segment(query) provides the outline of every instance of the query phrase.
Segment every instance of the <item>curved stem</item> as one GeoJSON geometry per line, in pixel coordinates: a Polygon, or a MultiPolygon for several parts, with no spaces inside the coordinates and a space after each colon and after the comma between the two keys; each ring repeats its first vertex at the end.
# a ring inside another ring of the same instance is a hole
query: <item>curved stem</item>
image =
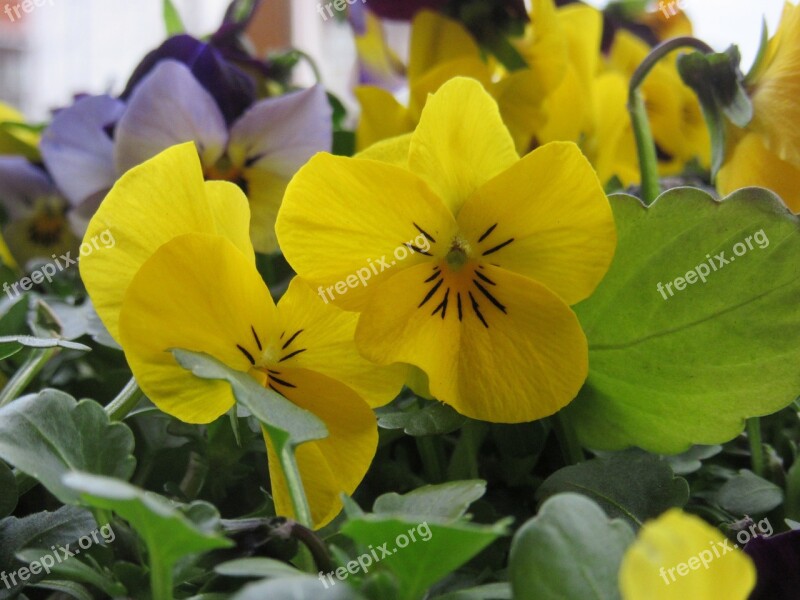
{"type": "Polygon", "coordinates": [[[656,149],[648,119],[644,100],[639,89],[646,78],[657,63],[667,55],[676,49],[686,47],[693,48],[705,53],[714,53],[713,49],[702,41],[692,37],[679,37],[664,42],[655,47],[635,71],[630,81],[628,101],[627,107],[631,118],[640,166],[642,198],[646,205],[650,205],[661,192],[658,177],[658,166],[656,149]]]}
{"type": "Polygon", "coordinates": [[[142,396],[142,393],[133,376],[126,385],[113,400],[105,406],[105,411],[108,416],[110,421],[119,421],[124,419],[129,413],[139,402],[142,396]]]}
{"type": "Polygon", "coordinates": [[[36,376],[57,350],[56,346],[51,348],[32,349],[30,354],[18,371],[14,374],[0,393],[0,407],[4,406],[18,397],[36,376]]]}

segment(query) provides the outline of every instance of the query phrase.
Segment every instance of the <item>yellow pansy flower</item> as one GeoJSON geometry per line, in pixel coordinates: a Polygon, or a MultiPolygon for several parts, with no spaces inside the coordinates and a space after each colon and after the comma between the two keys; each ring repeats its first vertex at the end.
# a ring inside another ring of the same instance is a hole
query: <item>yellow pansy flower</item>
{"type": "Polygon", "coordinates": [[[623,600],[717,600],[721,598],[728,600],[746,600],[755,585],[756,573],[752,560],[717,530],[698,517],[684,513],[679,509],[671,509],[657,519],[644,524],[636,540],[625,553],[620,570],[620,583],[623,600]]]}
{"type": "Polygon", "coordinates": [[[793,212],[800,213],[800,101],[800,8],[786,1],[778,30],[768,44],[765,57],[754,73],[748,76],[748,90],[752,99],[754,111],[753,121],[745,131],[730,127],[725,163],[717,176],[717,184],[721,193],[726,195],[742,187],[755,186],[767,187],[779,194],[793,212]]]}
{"type": "Polygon", "coordinates": [[[616,232],[610,207],[592,167],[573,143],[552,143],[520,158],[494,100],[477,81],[456,77],[430,98],[414,134],[380,145],[362,157],[344,158],[319,153],[291,181],[275,228],[286,257],[298,274],[323,292],[377,260],[386,259],[367,283],[335,298],[342,307],[361,312],[355,342],[364,356],[379,364],[409,363],[427,373],[431,394],[469,417],[495,422],[525,422],[553,414],[573,399],[587,376],[587,342],[571,305],[589,296],[607,271],[616,245],[616,232]]]}
{"type": "MultiPolygon", "coordinates": [[[[247,373],[321,419],[328,428],[329,438],[301,445],[296,454],[315,526],[324,525],[340,511],[339,493],[351,494],[366,473],[377,446],[377,426],[371,407],[388,403],[399,391],[405,376],[403,368],[382,369],[362,359],[352,343],[357,317],[320,301],[313,291],[296,279],[276,306],[255,265],[255,256],[249,234],[248,200],[236,185],[220,181],[205,181],[195,145],[184,144],[165,151],[128,172],[116,184],[90,222],[86,237],[109,229],[116,238],[116,246],[86,255],[80,263],[81,274],[98,313],[113,337],[120,343],[139,386],[160,409],[188,423],[208,423],[229,411],[235,402],[228,383],[197,378],[177,364],[169,349],[177,348],[206,353],[236,370],[247,373]]],[[[268,442],[273,493],[278,514],[294,515],[279,463],[268,442]]]]}
{"type": "Polygon", "coordinates": [[[409,63],[407,71],[410,97],[407,107],[403,105],[388,91],[376,86],[361,86],[354,90],[362,109],[356,135],[358,149],[363,150],[377,142],[413,131],[419,120],[428,95],[437,91],[442,84],[456,76],[471,77],[481,82],[499,103],[501,112],[520,150],[528,150],[533,136],[542,123],[539,107],[543,98],[543,91],[534,72],[530,70],[521,70],[495,80],[493,70],[482,58],[480,48],[466,29],[459,23],[433,11],[422,10],[413,19],[409,63]]]}

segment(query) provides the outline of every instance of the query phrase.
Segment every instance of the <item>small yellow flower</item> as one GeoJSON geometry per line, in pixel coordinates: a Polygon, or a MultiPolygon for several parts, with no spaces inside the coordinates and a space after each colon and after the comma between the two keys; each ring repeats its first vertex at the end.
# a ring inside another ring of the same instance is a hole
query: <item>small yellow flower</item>
{"type": "Polygon", "coordinates": [[[404,106],[388,91],[375,86],[362,86],[356,89],[356,95],[361,105],[362,112],[356,135],[358,148],[362,150],[377,142],[414,131],[428,96],[437,91],[442,84],[456,76],[471,77],[481,82],[499,103],[501,112],[520,150],[527,150],[536,131],[543,124],[539,108],[543,98],[543,91],[534,72],[524,69],[495,80],[492,68],[482,59],[480,49],[469,33],[461,24],[433,11],[423,10],[415,16],[412,27],[410,55],[407,73],[410,96],[408,106],[404,106]]]}
{"type": "Polygon", "coordinates": [[[730,127],[725,163],[717,176],[717,184],[721,193],[727,195],[742,187],[755,186],[767,187],[780,195],[794,213],[800,213],[800,100],[800,8],[786,1],[778,30],[768,44],[765,58],[748,80],[754,111],[753,121],[745,131],[730,127]]]}
{"type": "Polygon", "coordinates": [[[550,143],[520,159],[495,102],[477,81],[456,77],[429,99],[415,133],[380,146],[355,159],[318,154],[292,179],[277,221],[277,235],[288,261],[300,276],[324,290],[384,256],[388,265],[365,285],[336,297],[341,306],[361,313],[356,334],[358,349],[377,364],[409,363],[426,372],[432,395],[469,417],[496,422],[525,422],[553,414],[573,399],[586,378],[588,363],[586,338],[570,306],[590,295],[608,269],[616,244],[616,232],[609,204],[589,163],[573,143],[550,143]],[[407,243],[423,235],[428,250],[407,243]],[[398,247],[414,250],[400,261],[398,247]]]}
{"type": "MultiPolygon", "coordinates": [[[[229,411],[235,402],[228,383],[197,378],[177,364],[169,350],[177,348],[206,353],[236,370],[247,373],[321,419],[328,427],[329,437],[299,446],[296,456],[316,527],[324,525],[340,511],[339,493],[351,494],[366,473],[377,446],[377,426],[371,407],[386,404],[398,394],[405,376],[404,368],[381,369],[360,357],[352,343],[357,317],[323,302],[301,281],[295,280],[276,307],[255,266],[255,256],[249,235],[249,211],[246,197],[234,183],[204,180],[199,158],[193,144],[184,144],[165,151],[120,178],[88,226],[87,238],[109,229],[116,238],[116,246],[84,256],[80,264],[81,274],[98,313],[114,338],[120,343],[139,386],[160,409],[188,423],[208,423],[229,411]]],[[[279,463],[268,442],[273,493],[278,514],[294,515],[279,463]]]]}
{"type": "Polygon", "coordinates": [[[625,553],[620,570],[620,583],[623,600],[717,600],[723,598],[727,600],[745,600],[755,585],[756,577],[755,568],[750,558],[738,549],[717,530],[697,517],[684,513],[679,509],[672,509],[655,520],[644,524],[636,540],[625,553]]]}

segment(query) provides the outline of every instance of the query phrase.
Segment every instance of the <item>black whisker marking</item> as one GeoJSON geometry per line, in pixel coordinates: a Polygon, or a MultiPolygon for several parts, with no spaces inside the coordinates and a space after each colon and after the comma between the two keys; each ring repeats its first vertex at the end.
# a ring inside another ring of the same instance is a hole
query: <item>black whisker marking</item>
{"type": "Polygon", "coordinates": [[[427,239],[432,243],[436,243],[436,240],[428,233],[415,223],[413,223],[414,227],[427,239]]]}
{"type": "Polygon", "coordinates": [[[503,304],[498,301],[487,289],[476,280],[473,281],[477,287],[483,294],[485,296],[503,313],[507,313],[506,308],[503,304]]]}
{"type": "Polygon", "coordinates": [[[491,285],[496,286],[496,283],[494,282],[489,278],[484,275],[480,272],[479,271],[475,271],[475,275],[482,280],[487,283],[491,285]]]}
{"type": "Polygon", "coordinates": [[[281,394],[281,392],[270,383],[269,384],[268,383],[269,387],[270,388],[274,391],[279,394],[281,394]]]}
{"type": "Polygon", "coordinates": [[[486,251],[482,253],[482,256],[487,256],[493,253],[498,251],[508,245],[515,241],[515,238],[510,238],[510,239],[486,251]]]}
{"type": "Polygon", "coordinates": [[[423,300],[418,306],[419,309],[431,299],[431,298],[441,286],[445,279],[440,279],[433,287],[428,293],[423,300]]]}
{"type": "Polygon", "coordinates": [[[433,256],[429,252],[425,251],[418,247],[414,245],[409,243],[405,243],[405,244],[408,248],[414,252],[428,256],[433,256]]]}
{"type": "Polygon", "coordinates": [[[282,349],[286,349],[297,337],[301,333],[305,330],[302,329],[300,330],[299,330],[291,336],[291,338],[283,344],[282,349]]]}
{"type": "Polygon", "coordinates": [[[458,317],[459,321],[462,321],[463,316],[462,309],[462,305],[460,293],[459,291],[457,294],[457,301],[458,317]]]}
{"type": "Polygon", "coordinates": [[[262,351],[262,345],[258,336],[257,335],[255,330],[253,326],[251,324],[251,330],[257,344],[259,352],[260,351],[262,351]]]}
{"type": "Polygon", "coordinates": [[[308,349],[299,349],[281,358],[278,362],[282,362],[291,358],[301,353],[306,351],[308,349]]]}
{"type": "Polygon", "coordinates": [[[497,227],[497,223],[495,223],[495,224],[488,228],[486,232],[480,237],[478,241],[479,243],[484,241],[495,229],[497,227]]]}
{"type": "Polygon", "coordinates": [[[273,376],[270,376],[270,379],[276,383],[283,386],[292,388],[296,388],[297,386],[288,382],[273,376]]]}
{"type": "Polygon", "coordinates": [[[449,299],[450,288],[448,288],[442,301],[437,307],[431,314],[432,316],[441,310],[441,318],[444,319],[446,314],[446,311],[449,299]]]}
{"type": "Polygon", "coordinates": [[[240,345],[237,344],[237,348],[241,351],[250,363],[250,364],[254,366],[256,364],[253,357],[245,348],[240,345]]]}
{"type": "Polygon", "coordinates": [[[439,271],[437,270],[432,276],[425,280],[425,283],[429,283],[436,279],[437,278],[442,275],[441,271],[439,271]]]}
{"type": "Polygon", "coordinates": [[[268,373],[278,375],[280,375],[280,372],[275,370],[267,369],[268,373]]]}
{"type": "Polygon", "coordinates": [[[488,324],[480,311],[479,305],[470,291],[468,294],[471,300],[473,310],[477,316],[484,326],[485,328],[489,328],[488,324]]]}

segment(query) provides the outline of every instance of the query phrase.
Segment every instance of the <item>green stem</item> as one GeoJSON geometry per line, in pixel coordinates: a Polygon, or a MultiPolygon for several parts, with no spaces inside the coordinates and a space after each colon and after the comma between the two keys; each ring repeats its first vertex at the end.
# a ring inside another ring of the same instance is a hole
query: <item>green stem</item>
{"type": "Polygon", "coordinates": [[[433,436],[419,436],[415,438],[416,445],[422,461],[424,471],[429,483],[441,483],[444,479],[444,475],[439,454],[435,445],[435,441],[433,436]]]}
{"type": "Polygon", "coordinates": [[[312,517],[297,463],[290,448],[284,447],[279,452],[281,463],[284,473],[284,477],[291,497],[294,513],[294,520],[306,527],[312,528],[312,517]]]}
{"type": "Polygon", "coordinates": [[[108,416],[110,421],[122,421],[139,402],[143,395],[133,376],[126,385],[113,400],[105,406],[105,411],[108,416]]]}
{"type": "Polygon", "coordinates": [[[30,354],[18,371],[14,374],[0,393],[0,407],[4,406],[20,396],[30,383],[54,354],[58,348],[54,347],[52,348],[32,349],[30,354]]]}
{"type": "Polygon", "coordinates": [[[631,119],[639,160],[641,176],[641,187],[642,199],[648,206],[657,198],[661,191],[658,176],[658,164],[655,144],[647,115],[645,103],[639,88],[656,64],[663,58],[676,49],[684,47],[690,47],[708,53],[714,53],[713,49],[703,42],[691,37],[679,37],[664,42],[655,47],[635,71],[631,79],[627,106],[631,119]]]}
{"type": "Polygon", "coordinates": [[[562,451],[565,460],[568,465],[573,465],[585,461],[585,456],[576,432],[572,424],[564,414],[564,411],[560,411],[552,417],[552,423],[562,451]]]}
{"type": "Polygon", "coordinates": [[[173,576],[172,572],[173,564],[166,564],[158,560],[150,559],[150,579],[152,596],[153,600],[173,600],[173,576]]]}
{"type": "Polygon", "coordinates": [[[766,472],[766,462],[763,447],[760,420],[757,416],[748,420],[746,424],[747,435],[751,453],[751,459],[754,473],[760,477],[764,477],[766,472]]]}

